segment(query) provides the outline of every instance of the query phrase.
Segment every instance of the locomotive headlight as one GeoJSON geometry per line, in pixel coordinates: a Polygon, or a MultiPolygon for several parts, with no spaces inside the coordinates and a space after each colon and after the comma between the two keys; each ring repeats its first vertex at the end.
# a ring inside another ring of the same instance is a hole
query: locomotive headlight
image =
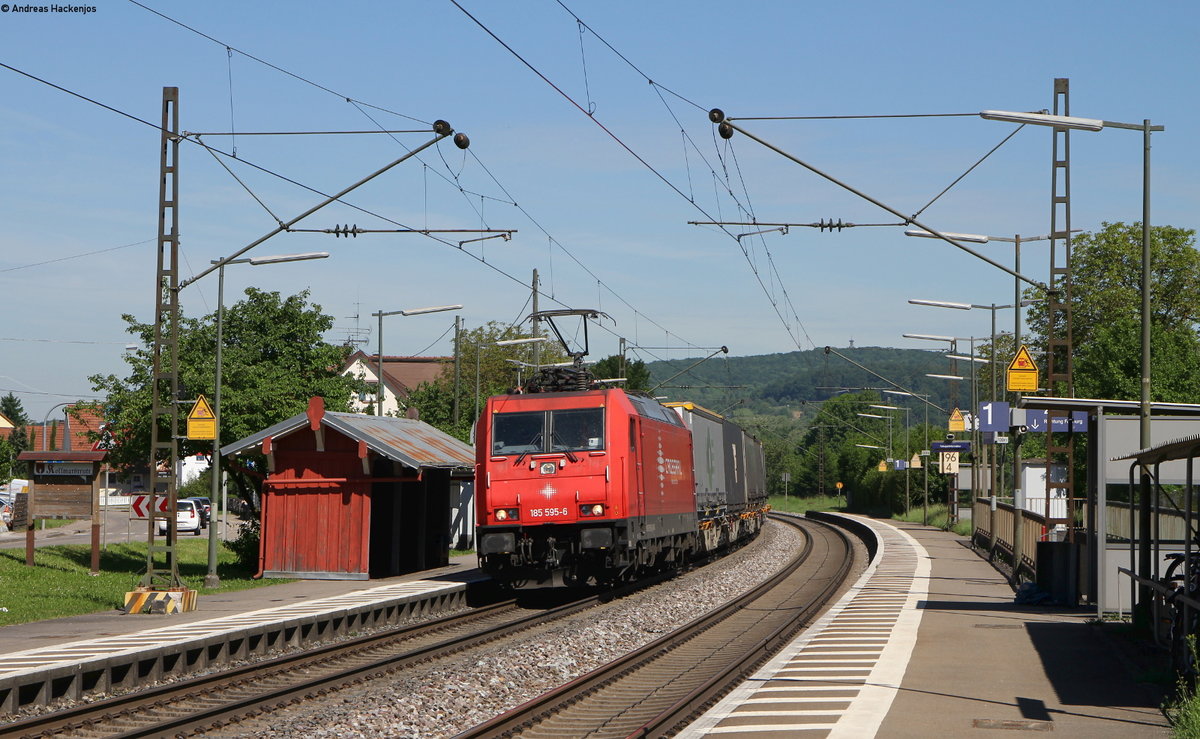
{"type": "Polygon", "coordinates": [[[507,512],[503,509],[499,509],[495,511],[495,518],[500,521],[507,520],[507,512]]]}
{"type": "Polygon", "coordinates": [[[600,504],[595,504],[597,505],[593,505],[591,511],[593,516],[599,516],[603,515],[604,511],[604,506],[600,504]]]}
{"type": "Polygon", "coordinates": [[[496,509],[494,513],[495,519],[498,521],[515,520],[519,519],[519,508],[510,508],[508,509],[496,509]]]}
{"type": "Polygon", "coordinates": [[[604,513],[604,505],[600,504],[589,504],[580,506],[580,515],[586,517],[602,516],[604,513]]]}

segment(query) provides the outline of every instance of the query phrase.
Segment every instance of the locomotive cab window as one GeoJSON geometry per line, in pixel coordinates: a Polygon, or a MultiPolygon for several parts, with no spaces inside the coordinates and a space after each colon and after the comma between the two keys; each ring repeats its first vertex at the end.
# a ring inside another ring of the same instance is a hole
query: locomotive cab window
{"type": "Polygon", "coordinates": [[[542,451],[544,444],[546,418],[544,412],[496,413],[493,418],[492,447],[492,455],[504,455],[536,453],[542,451]]]}
{"type": "Polygon", "coordinates": [[[600,450],[604,448],[603,408],[587,408],[550,411],[552,429],[550,451],[587,451],[600,450]]]}
{"type": "Polygon", "coordinates": [[[566,409],[544,412],[497,413],[493,417],[492,454],[498,456],[561,452],[596,451],[604,449],[604,408],[586,408],[582,409],[566,409]]]}

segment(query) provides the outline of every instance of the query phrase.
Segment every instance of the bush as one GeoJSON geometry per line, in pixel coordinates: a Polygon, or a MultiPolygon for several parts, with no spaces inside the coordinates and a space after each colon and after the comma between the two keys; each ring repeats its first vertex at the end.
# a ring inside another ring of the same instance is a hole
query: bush
{"type": "Polygon", "coordinates": [[[256,517],[249,518],[241,523],[236,538],[226,543],[227,547],[234,552],[239,563],[253,572],[257,571],[260,537],[260,520],[256,517]]]}

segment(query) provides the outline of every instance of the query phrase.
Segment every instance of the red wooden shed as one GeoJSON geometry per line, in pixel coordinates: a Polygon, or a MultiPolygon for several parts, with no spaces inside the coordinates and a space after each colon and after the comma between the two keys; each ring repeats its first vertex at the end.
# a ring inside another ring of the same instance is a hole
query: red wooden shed
{"type": "Polygon", "coordinates": [[[223,455],[260,451],[266,457],[267,475],[261,502],[260,572],[265,576],[316,579],[364,579],[385,577],[447,565],[450,547],[450,490],[457,480],[473,478],[474,451],[470,446],[419,420],[324,411],[323,398],[312,398],[307,411],[221,449],[223,455]]]}

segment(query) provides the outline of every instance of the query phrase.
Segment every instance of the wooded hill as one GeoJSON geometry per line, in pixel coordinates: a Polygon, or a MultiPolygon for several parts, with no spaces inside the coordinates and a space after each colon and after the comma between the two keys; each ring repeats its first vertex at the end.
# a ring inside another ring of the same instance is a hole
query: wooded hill
{"type": "MultiPolygon", "coordinates": [[[[741,357],[718,355],[684,372],[689,367],[699,361],[701,357],[646,363],[652,378],[651,387],[663,383],[653,393],[674,400],[690,400],[715,411],[730,414],[735,410],[746,410],[756,414],[770,415],[807,416],[806,402],[825,400],[845,390],[876,389],[896,389],[893,385],[822,349],[814,350],[741,357]]],[[[965,382],[925,377],[927,373],[951,374],[951,361],[937,351],[880,347],[836,348],[851,360],[917,394],[928,394],[932,402],[944,408],[960,407],[965,410],[970,407],[970,368],[966,362],[959,362],[956,374],[966,377],[965,382]]],[[[980,386],[980,397],[988,396],[991,391],[980,386]]],[[[923,405],[913,402],[914,415],[923,405]]],[[[914,416],[912,422],[924,421],[914,416]]]]}

